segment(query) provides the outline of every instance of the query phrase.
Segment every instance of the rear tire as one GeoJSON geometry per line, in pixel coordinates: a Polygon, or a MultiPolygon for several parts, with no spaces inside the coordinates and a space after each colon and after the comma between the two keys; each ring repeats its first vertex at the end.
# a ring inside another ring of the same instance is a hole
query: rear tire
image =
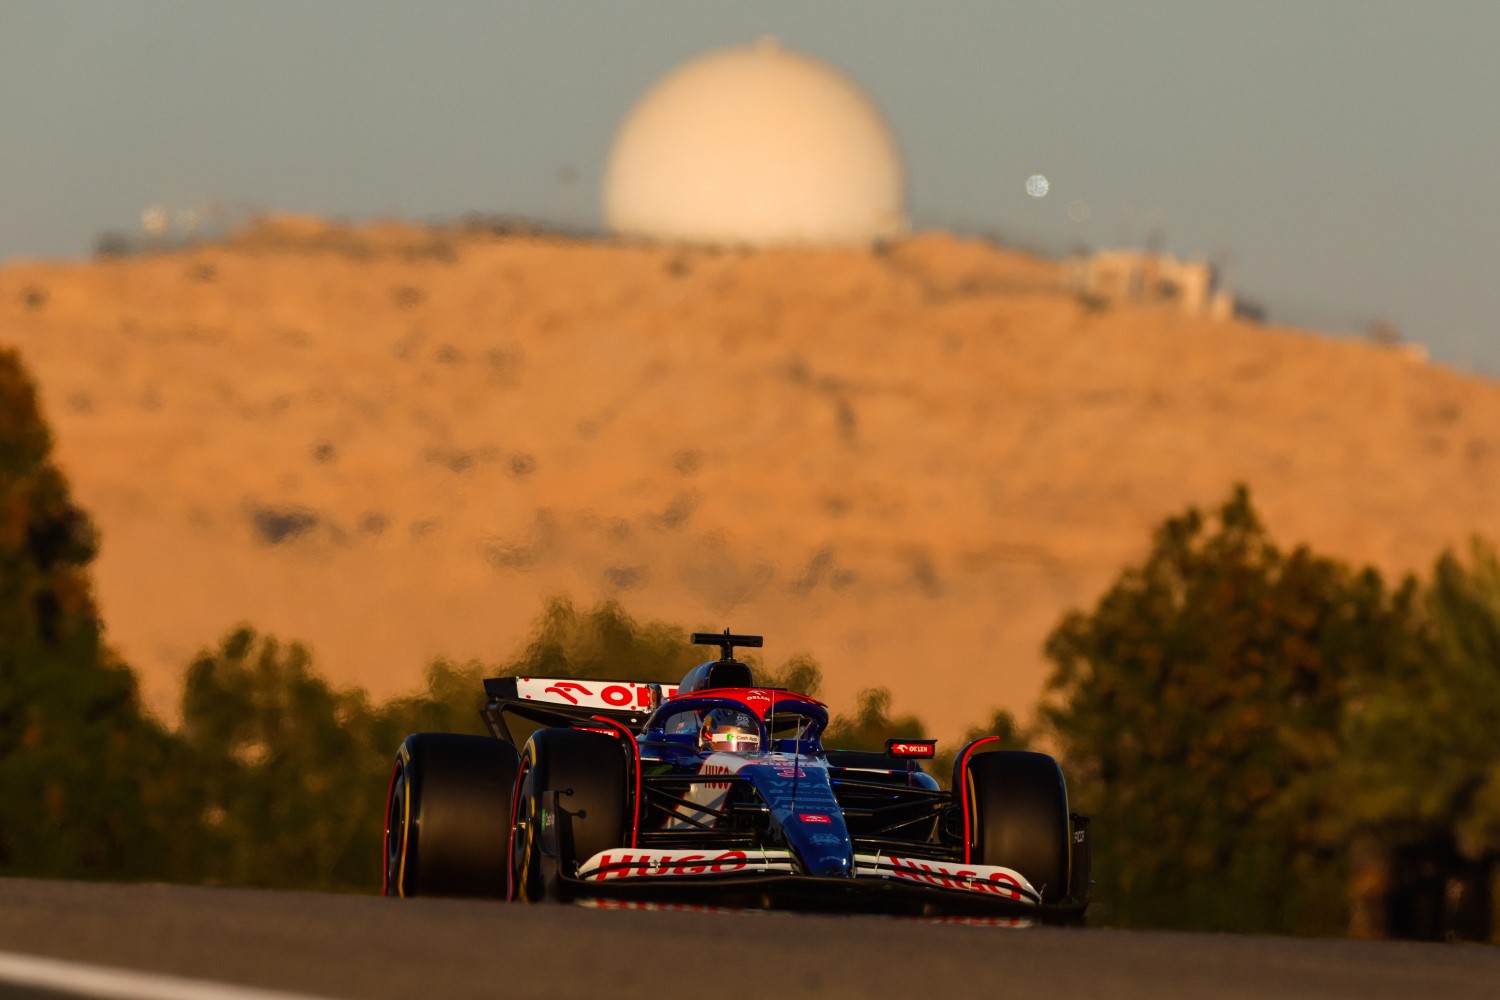
{"type": "Polygon", "coordinates": [[[622,846],[627,840],[626,762],[619,738],[571,729],[539,729],[529,741],[521,758],[510,860],[511,887],[510,898],[530,902],[567,899],[570,895],[562,877],[575,875],[578,865],[606,849],[622,846]]]}
{"type": "Polygon", "coordinates": [[[384,896],[504,897],[507,886],[507,843],[518,760],[514,746],[495,738],[445,733],[426,733],[409,735],[396,756],[386,809],[384,896]]]}
{"type": "Polygon", "coordinates": [[[1068,898],[1070,853],[1069,814],[1065,781],[1056,760],[1047,754],[1022,751],[997,751],[975,755],[968,763],[964,794],[970,796],[971,828],[967,833],[971,856],[976,863],[1010,868],[1022,874],[1041,894],[1044,903],[1058,903],[1068,898]]]}

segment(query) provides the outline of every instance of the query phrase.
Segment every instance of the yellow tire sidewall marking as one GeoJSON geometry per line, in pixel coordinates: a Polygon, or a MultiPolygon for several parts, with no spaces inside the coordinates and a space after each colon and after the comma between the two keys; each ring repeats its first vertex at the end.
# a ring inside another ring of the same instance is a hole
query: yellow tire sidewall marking
{"type": "MultiPolygon", "coordinates": [[[[411,788],[406,767],[402,767],[403,809],[401,831],[401,839],[400,862],[398,867],[397,894],[399,898],[405,898],[405,873],[410,826],[411,788]]],[[[409,762],[409,755],[403,745],[402,754],[404,762],[409,762]]]]}

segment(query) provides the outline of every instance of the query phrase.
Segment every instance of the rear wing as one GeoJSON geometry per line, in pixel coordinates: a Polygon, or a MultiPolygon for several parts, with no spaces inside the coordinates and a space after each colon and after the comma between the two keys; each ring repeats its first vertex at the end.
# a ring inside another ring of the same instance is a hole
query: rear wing
{"type": "Polygon", "coordinates": [[[593,719],[604,718],[618,722],[637,734],[655,709],[678,689],[675,684],[610,680],[559,678],[504,677],[484,679],[484,688],[489,700],[480,713],[493,735],[510,743],[516,743],[503,716],[511,714],[545,726],[566,726],[593,719]]]}

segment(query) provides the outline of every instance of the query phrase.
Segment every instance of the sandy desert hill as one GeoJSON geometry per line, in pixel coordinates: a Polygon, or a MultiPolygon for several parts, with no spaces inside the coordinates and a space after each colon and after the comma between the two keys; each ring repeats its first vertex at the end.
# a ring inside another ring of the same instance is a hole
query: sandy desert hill
{"type": "Polygon", "coordinates": [[[1004,705],[1026,714],[1046,676],[1039,644],[1065,609],[1090,603],[1124,563],[1143,554],[1151,526],[1189,503],[1214,504],[1239,480],[1250,483],[1277,536],[1395,571],[1417,568],[1474,531],[1500,536],[1500,386],[1367,344],[1244,323],[1188,319],[1166,306],[1090,307],[1066,291],[1058,264],[934,233],[880,250],[691,251],[476,229],[378,225],[349,229],[307,219],[279,219],[210,246],[85,263],[12,261],[0,269],[0,341],[17,345],[39,380],[62,463],[104,535],[95,578],[113,642],[141,672],[151,704],[168,715],[188,658],[239,621],[310,643],[328,675],[384,695],[416,685],[430,657],[497,659],[515,650],[547,595],[620,598],[632,612],[697,627],[765,631],[767,660],[807,651],[824,663],[829,701],[847,707],[859,688],[880,683],[945,737],[1004,705]]]}

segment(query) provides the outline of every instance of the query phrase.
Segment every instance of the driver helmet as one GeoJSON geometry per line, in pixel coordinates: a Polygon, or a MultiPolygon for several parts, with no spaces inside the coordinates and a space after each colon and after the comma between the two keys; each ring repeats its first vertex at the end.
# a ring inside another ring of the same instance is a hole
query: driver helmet
{"type": "Polygon", "coordinates": [[[752,752],[760,750],[760,728],[755,719],[746,712],[736,709],[720,708],[709,711],[705,716],[700,732],[699,745],[701,749],[729,752],[752,752]]]}

